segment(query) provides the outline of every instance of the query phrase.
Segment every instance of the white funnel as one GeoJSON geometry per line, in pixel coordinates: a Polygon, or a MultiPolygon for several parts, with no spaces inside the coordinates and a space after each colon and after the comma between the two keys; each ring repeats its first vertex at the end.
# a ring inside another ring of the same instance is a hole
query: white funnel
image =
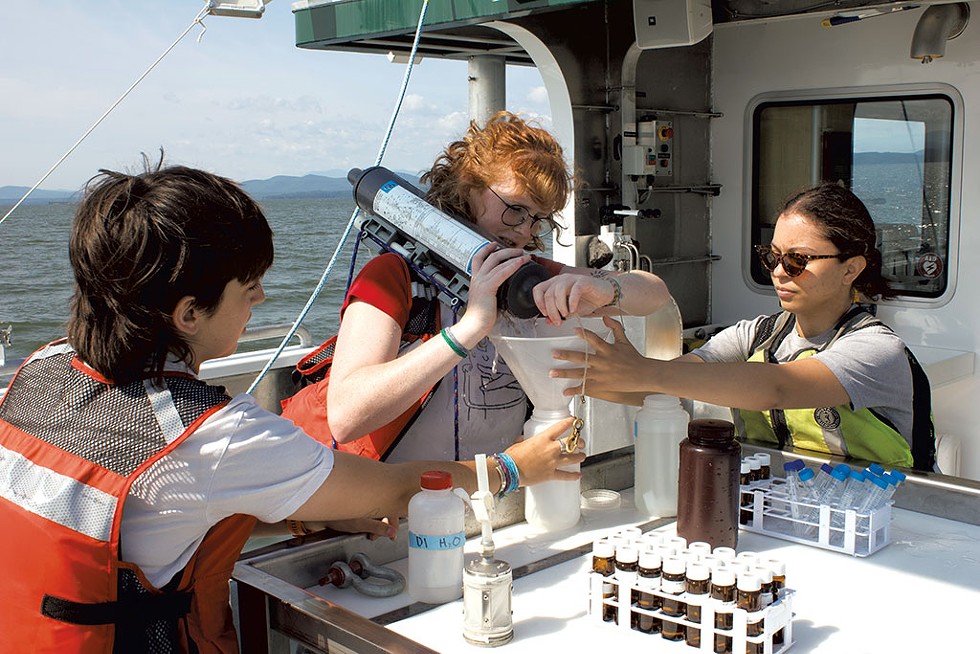
{"type": "MultiPolygon", "coordinates": [[[[529,438],[572,413],[568,407],[573,399],[562,394],[565,389],[578,385],[581,380],[550,378],[550,369],[576,366],[577,365],[552,358],[552,352],[557,349],[584,351],[589,349],[585,340],[574,332],[580,326],[607,337],[610,331],[598,318],[566,321],[560,326],[552,326],[539,319],[531,321],[499,320],[491,337],[499,354],[506,362],[534,406],[533,416],[524,424],[524,437],[529,438]]],[[[541,532],[559,531],[573,527],[580,519],[580,481],[555,481],[542,482],[525,490],[525,518],[532,527],[541,532]]],[[[578,472],[578,464],[559,469],[578,472]]]]}
{"type": "Polygon", "coordinates": [[[568,320],[557,326],[550,325],[541,320],[531,322],[499,321],[491,337],[499,355],[503,358],[533,405],[537,413],[567,411],[571,399],[562,395],[565,389],[579,385],[582,380],[550,378],[549,373],[551,369],[575,367],[579,365],[552,358],[553,350],[587,351],[587,343],[574,332],[580,326],[608,338],[610,331],[597,317],[580,320],[568,320]]]}

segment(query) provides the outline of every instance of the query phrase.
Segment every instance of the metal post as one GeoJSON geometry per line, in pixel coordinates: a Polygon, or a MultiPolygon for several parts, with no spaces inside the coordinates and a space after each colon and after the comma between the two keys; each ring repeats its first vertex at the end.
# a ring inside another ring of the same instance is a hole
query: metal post
{"type": "Polygon", "coordinates": [[[501,56],[481,55],[469,57],[468,62],[469,102],[469,119],[482,126],[494,113],[505,109],[506,99],[506,83],[505,58],[501,56]]]}

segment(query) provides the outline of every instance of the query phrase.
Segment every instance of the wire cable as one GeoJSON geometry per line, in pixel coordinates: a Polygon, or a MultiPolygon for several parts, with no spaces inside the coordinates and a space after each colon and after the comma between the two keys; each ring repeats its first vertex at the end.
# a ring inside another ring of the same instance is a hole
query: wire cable
{"type": "Polygon", "coordinates": [[[206,5],[198,14],[192,22],[177,38],[130,86],[102,115],[61,157],[17,202],[0,220],[1,224],[53,173],[109,115],[178,44],[190,31],[197,24],[203,25],[203,18],[210,13],[210,8],[206,5]]]}
{"type": "MultiPolygon", "coordinates": [[[[287,333],[269,360],[246,391],[250,395],[272,367],[308,314],[323,288],[341,251],[348,239],[359,213],[359,208],[355,206],[344,232],[308,301],[287,333]]],[[[423,1],[411,50],[400,90],[374,164],[376,166],[381,164],[403,102],[409,83],[428,5],[428,0],[423,1]]]]}

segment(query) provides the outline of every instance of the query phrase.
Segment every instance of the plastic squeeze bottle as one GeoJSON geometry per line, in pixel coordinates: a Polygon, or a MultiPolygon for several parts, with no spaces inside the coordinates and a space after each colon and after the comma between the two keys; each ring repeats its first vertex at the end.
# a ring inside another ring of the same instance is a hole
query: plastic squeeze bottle
{"type": "Polygon", "coordinates": [[[637,510],[649,516],[665,517],[677,515],[679,444],[687,434],[689,416],[683,409],[678,398],[669,395],[653,394],[645,398],[643,406],[636,416],[634,424],[635,447],[634,498],[637,510]]]}
{"type": "Polygon", "coordinates": [[[429,471],[422,473],[420,481],[421,491],[411,498],[408,509],[409,539],[408,574],[408,592],[415,601],[430,603],[442,603],[461,598],[463,590],[462,586],[465,505],[463,500],[452,491],[452,475],[444,471],[429,471]]]}

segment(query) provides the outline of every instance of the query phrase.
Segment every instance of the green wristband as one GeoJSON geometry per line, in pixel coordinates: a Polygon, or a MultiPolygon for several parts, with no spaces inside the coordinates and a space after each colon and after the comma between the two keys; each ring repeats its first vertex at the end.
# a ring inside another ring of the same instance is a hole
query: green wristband
{"type": "Polygon", "coordinates": [[[443,328],[440,333],[445,341],[458,357],[465,358],[468,356],[468,350],[461,345],[449,331],[448,328],[443,328]]]}

